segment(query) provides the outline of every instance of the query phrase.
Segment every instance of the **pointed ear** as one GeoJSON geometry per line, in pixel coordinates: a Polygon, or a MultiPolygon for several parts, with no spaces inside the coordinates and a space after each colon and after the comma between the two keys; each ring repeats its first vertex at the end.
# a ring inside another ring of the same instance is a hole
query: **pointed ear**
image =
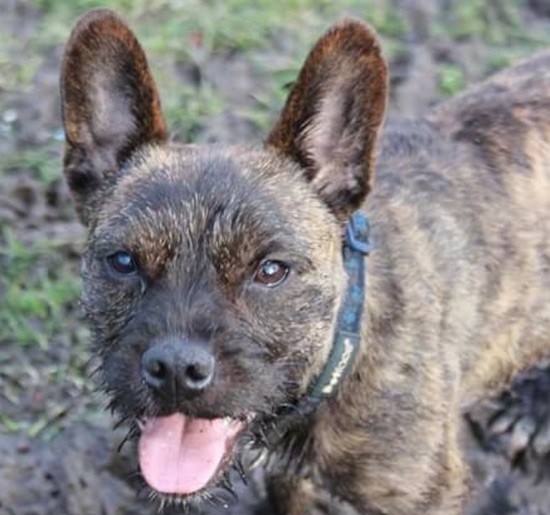
{"type": "Polygon", "coordinates": [[[316,191],[337,217],[342,221],[363,202],[371,187],[374,169],[374,148],[378,131],[385,112],[387,93],[387,67],[374,32],[360,21],[346,20],[335,25],[320,39],[309,55],[290,94],[282,113],[268,138],[267,145],[273,147],[286,154],[301,165],[316,191]]]}
{"type": "Polygon", "coordinates": [[[64,164],[66,177],[80,217],[84,223],[88,223],[98,193],[115,181],[121,166],[136,149],[144,144],[161,142],[167,138],[166,127],[161,111],[160,102],[156,87],[149,70],[145,55],[133,33],[115,14],[105,8],[88,12],[78,21],[70,37],[62,64],[61,77],[61,90],[62,112],[66,141],[64,164]]]}

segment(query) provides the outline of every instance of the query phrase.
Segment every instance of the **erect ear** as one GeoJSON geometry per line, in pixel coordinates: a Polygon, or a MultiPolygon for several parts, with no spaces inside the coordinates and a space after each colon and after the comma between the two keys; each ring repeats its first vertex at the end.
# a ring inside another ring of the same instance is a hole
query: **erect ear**
{"type": "Polygon", "coordinates": [[[336,216],[342,221],[360,205],[370,190],[373,178],[374,164],[374,149],[377,133],[384,116],[387,96],[387,67],[374,32],[359,21],[347,20],[336,24],[323,36],[311,51],[290,94],[286,104],[267,141],[267,145],[275,148],[291,157],[303,167],[314,188],[336,216]]]}
{"type": "Polygon", "coordinates": [[[149,70],[145,55],[133,33],[114,13],[106,9],[97,9],[89,12],[80,19],[73,30],[66,49],[61,72],[61,88],[62,114],[66,139],[64,164],[66,177],[75,202],[77,211],[84,223],[88,222],[99,192],[114,182],[122,165],[137,148],[145,144],[164,141],[167,137],[166,126],[161,111],[160,102],[156,87],[149,70]]]}

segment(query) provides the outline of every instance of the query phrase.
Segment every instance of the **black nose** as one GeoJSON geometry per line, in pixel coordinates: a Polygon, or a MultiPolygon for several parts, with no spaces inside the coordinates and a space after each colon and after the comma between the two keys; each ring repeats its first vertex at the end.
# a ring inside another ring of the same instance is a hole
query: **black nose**
{"type": "Polygon", "coordinates": [[[142,372],[143,378],[148,385],[156,391],[172,399],[181,394],[183,397],[190,398],[201,394],[212,382],[215,366],[215,360],[210,352],[198,344],[191,344],[175,341],[166,341],[154,345],[143,354],[142,361],[142,372]]]}

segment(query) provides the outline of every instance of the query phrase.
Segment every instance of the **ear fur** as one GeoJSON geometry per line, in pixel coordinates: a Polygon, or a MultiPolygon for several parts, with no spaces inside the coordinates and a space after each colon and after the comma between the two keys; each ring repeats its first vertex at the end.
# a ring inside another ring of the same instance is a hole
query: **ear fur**
{"type": "Polygon", "coordinates": [[[61,93],[62,115],[66,138],[64,165],[66,178],[75,201],[77,211],[84,223],[88,223],[97,194],[115,181],[121,166],[136,149],[145,144],[163,142],[167,137],[166,127],[161,111],[160,100],[143,51],[130,29],[112,11],[105,9],[99,9],[88,12],[80,19],[73,30],[66,48],[61,71],[61,93]]]}
{"type": "Polygon", "coordinates": [[[353,20],[346,20],[334,25],[318,42],[309,54],[282,112],[267,140],[267,145],[289,156],[303,167],[313,187],[335,215],[344,221],[363,201],[371,188],[374,169],[374,148],[379,128],[384,118],[388,87],[387,68],[375,33],[363,23],[353,20]]]}

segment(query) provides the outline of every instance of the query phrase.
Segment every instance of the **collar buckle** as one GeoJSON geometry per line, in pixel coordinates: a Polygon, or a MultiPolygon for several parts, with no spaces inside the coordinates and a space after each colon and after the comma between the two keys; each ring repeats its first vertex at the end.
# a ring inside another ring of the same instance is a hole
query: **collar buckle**
{"type": "Polygon", "coordinates": [[[360,253],[364,255],[368,255],[372,248],[370,241],[370,224],[367,218],[361,212],[356,212],[351,217],[345,231],[345,245],[352,250],[360,253]]]}

